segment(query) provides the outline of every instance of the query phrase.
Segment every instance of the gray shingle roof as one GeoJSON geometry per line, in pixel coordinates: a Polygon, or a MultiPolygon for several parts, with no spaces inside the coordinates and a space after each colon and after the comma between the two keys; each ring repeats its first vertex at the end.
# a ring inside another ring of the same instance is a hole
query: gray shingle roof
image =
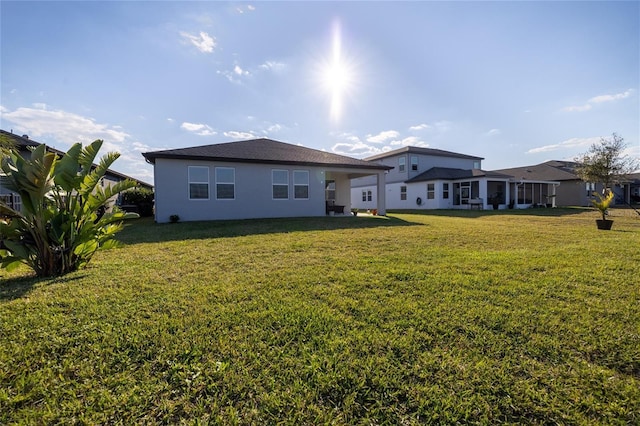
{"type": "Polygon", "coordinates": [[[387,170],[393,168],[349,157],[264,138],[192,147],[160,151],[148,152],[141,154],[153,164],[157,158],[173,159],[206,160],[210,161],[277,164],[319,166],[331,166],[378,170],[387,170]]]}
{"type": "Polygon", "coordinates": [[[465,179],[477,177],[484,177],[500,179],[510,179],[512,176],[494,172],[489,172],[477,169],[466,170],[462,169],[438,167],[434,167],[406,181],[408,183],[427,181],[443,179],[441,180],[452,180],[465,179]]]}
{"type": "Polygon", "coordinates": [[[495,172],[507,174],[512,176],[517,179],[536,180],[558,181],[577,180],[581,179],[574,172],[577,163],[568,161],[548,161],[537,165],[536,165],[496,170],[495,172]]]}
{"type": "Polygon", "coordinates": [[[481,160],[484,158],[437,149],[417,147],[413,146],[407,146],[405,147],[368,157],[364,160],[371,161],[390,157],[404,153],[411,153],[434,156],[477,160],[481,160]]]}

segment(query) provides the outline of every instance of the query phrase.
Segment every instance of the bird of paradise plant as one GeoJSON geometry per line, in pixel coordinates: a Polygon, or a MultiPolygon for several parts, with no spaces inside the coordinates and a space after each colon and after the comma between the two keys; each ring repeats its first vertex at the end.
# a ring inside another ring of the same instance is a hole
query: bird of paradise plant
{"type": "Polygon", "coordinates": [[[45,145],[40,145],[31,152],[30,158],[26,159],[13,149],[2,160],[0,167],[4,175],[4,186],[19,195],[22,201],[22,208],[20,212],[0,201],[0,267],[9,270],[26,263],[40,277],[63,275],[87,265],[97,250],[117,247],[115,235],[123,226],[123,220],[139,216],[134,213],[125,213],[117,208],[98,217],[98,212],[108,205],[110,199],[125,190],[135,187],[136,183],[131,180],[124,180],[103,188],[99,183],[113,162],[119,157],[118,153],[107,153],[95,166],[94,161],[102,145],[103,140],[97,140],[83,148],[79,143],[74,145],[61,157],[47,151],[45,145]]]}

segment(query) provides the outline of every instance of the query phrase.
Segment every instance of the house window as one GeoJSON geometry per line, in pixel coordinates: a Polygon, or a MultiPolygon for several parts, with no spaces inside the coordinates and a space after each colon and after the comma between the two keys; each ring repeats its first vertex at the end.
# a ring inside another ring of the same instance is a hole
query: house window
{"type": "Polygon", "coordinates": [[[400,199],[402,200],[406,200],[407,198],[407,187],[405,186],[401,186],[400,189],[400,199]]]}
{"type": "Polygon", "coordinates": [[[289,189],[289,179],[288,174],[290,173],[286,170],[272,170],[272,193],[273,199],[289,199],[288,187],[289,189]]]}
{"type": "Polygon", "coordinates": [[[474,163],[473,168],[476,169],[481,169],[481,162],[479,161],[474,161],[474,163]]]}
{"type": "Polygon", "coordinates": [[[449,183],[443,183],[443,199],[449,199],[449,183]]]}
{"type": "Polygon", "coordinates": [[[298,170],[293,172],[294,195],[294,199],[309,199],[309,172],[305,170],[298,170]]]}
{"type": "Polygon", "coordinates": [[[404,172],[405,170],[406,161],[406,157],[400,157],[399,160],[399,164],[398,162],[399,168],[399,172],[404,172]]]}
{"type": "Polygon", "coordinates": [[[216,199],[235,199],[235,169],[226,167],[215,167],[216,185],[216,199]]]}
{"type": "Polygon", "coordinates": [[[595,183],[587,182],[586,185],[587,197],[589,197],[593,196],[593,193],[596,189],[596,185],[595,183]]]}
{"type": "Polygon", "coordinates": [[[416,156],[412,156],[410,160],[411,164],[411,170],[413,171],[417,171],[418,169],[418,157],[416,156]]]}
{"type": "Polygon", "coordinates": [[[370,190],[368,191],[367,192],[367,201],[370,201],[368,202],[372,201],[372,191],[370,190]]]}
{"type": "Polygon", "coordinates": [[[200,166],[189,166],[188,169],[189,191],[189,199],[193,200],[198,199],[209,199],[209,168],[200,166]]]}
{"type": "Polygon", "coordinates": [[[427,199],[435,199],[435,184],[433,183],[428,183],[427,186],[427,199]]]}
{"type": "Polygon", "coordinates": [[[362,201],[365,202],[367,201],[367,193],[366,191],[362,191],[362,201]]]}

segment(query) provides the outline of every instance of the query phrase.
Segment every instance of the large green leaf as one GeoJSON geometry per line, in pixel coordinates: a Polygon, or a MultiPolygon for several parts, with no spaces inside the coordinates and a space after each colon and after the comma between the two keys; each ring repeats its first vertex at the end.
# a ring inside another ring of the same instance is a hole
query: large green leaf
{"type": "Polygon", "coordinates": [[[96,140],[82,149],[79,160],[80,166],[81,168],[80,173],[83,178],[91,172],[95,159],[103,143],[103,140],[96,140]]]}
{"type": "Polygon", "coordinates": [[[80,156],[82,149],[81,143],[75,143],[56,164],[54,182],[64,190],[70,192],[78,187],[78,183],[82,179],[77,175],[80,168],[80,156]]]}

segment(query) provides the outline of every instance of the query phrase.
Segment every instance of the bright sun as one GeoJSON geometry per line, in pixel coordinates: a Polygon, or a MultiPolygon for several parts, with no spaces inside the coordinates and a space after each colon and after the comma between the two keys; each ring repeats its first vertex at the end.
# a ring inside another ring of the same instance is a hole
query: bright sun
{"type": "Polygon", "coordinates": [[[333,120],[338,120],[342,115],[344,97],[354,85],[354,75],[353,68],[343,56],[342,49],[342,42],[340,28],[337,23],[333,30],[333,34],[331,58],[324,66],[322,70],[322,84],[324,89],[330,97],[330,115],[333,120]]]}

